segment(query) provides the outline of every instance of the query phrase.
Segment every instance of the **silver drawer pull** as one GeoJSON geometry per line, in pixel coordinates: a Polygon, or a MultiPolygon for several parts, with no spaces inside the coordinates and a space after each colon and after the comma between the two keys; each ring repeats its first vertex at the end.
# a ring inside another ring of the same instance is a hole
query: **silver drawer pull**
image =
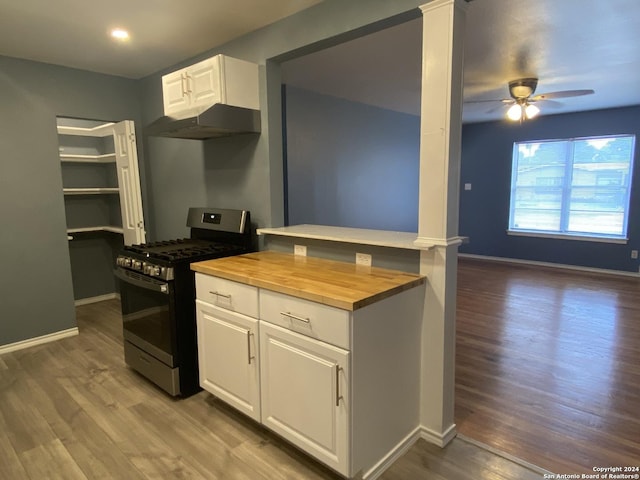
{"type": "Polygon", "coordinates": [[[247,344],[248,360],[248,364],[251,365],[252,361],[252,360],[256,357],[251,354],[251,337],[253,336],[253,332],[247,331],[247,344]]]}
{"type": "Polygon", "coordinates": [[[343,397],[340,394],[340,380],[339,376],[342,369],[339,365],[336,365],[336,407],[339,407],[340,401],[343,397]]]}
{"type": "Polygon", "coordinates": [[[222,297],[228,299],[230,302],[231,298],[231,294],[223,294],[219,292],[215,291],[209,291],[209,293],[216,296],[217,297],[222,297]]]}
{"type": "Polygon", "coordinates": [[[289,312],[280,312],[280,314],[294,320],[300,321],[306,323],[310,323],[310,319],[308,318],[304,318],[293,314],[289,312]]]}

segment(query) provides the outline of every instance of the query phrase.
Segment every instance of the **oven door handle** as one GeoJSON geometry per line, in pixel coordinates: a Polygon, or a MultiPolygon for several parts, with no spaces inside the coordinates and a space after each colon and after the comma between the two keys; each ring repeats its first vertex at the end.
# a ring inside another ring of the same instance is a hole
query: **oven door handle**
{"type": "Polygon", "coordinates": [[[114,275],[118,278],[123,281],[142,288],[169,295],[169,284],[152,279],[148,279],[143,277],[134,276],[129,272],[121,268],[116,268],[114,271],[114,275]]]}

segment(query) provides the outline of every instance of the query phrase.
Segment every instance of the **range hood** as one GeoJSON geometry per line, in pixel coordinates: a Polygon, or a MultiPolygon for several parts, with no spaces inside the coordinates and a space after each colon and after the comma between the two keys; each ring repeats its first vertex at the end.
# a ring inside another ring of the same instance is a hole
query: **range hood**
{"type": "Polygon", "coordinates": [[[261,128],[260,117],[260,111],[218,103],[204,109],[198,109],[181,111],[179,116],[164,116],[145,127],[144,133],[148,135],[188,139],[197,139],[201,140],[248,133],[259,133],[261,128]]]}

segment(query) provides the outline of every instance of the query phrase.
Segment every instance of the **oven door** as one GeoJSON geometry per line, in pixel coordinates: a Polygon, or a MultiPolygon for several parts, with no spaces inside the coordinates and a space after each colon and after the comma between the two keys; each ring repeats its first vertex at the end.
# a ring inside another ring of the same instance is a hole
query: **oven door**
{"type": "Polygon", "coordinates": [[[123,335],[124,339],[168,366],[173,367],[177,366],[177,353],[175,325],[173,309],[175,305],[173,282],[166,282],[152,278],[118,267],[113,273],[120,281],[120,288],[123,322],[123,335]]]}

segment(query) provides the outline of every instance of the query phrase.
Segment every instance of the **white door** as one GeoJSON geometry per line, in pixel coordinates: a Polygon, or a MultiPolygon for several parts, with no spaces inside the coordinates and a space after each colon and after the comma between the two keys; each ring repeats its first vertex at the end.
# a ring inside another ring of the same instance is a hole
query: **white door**
{"type": "Polygon", "coordinates": [[[114,144],[115,149],[119,192],[124,244],[131,245],[145,242],[145,237],[140,182],[135,133],[133,121],[126,120],[113,125],[114,144]]]}
{"type": "Polygon", "coordinates": [[[258,336],[258,320],[213,306],[197,299],[197,332],[200,386],[252,418],[260,422],[259,372],[258,336]]]}
{"type": "Polygon", "coordinates": [[[349,352],[333,346],[262,321],[260,329],[262,418],[264,424],[297,446],[344,475],[349,476],[348,468],[349,382],[349,352]]]}

